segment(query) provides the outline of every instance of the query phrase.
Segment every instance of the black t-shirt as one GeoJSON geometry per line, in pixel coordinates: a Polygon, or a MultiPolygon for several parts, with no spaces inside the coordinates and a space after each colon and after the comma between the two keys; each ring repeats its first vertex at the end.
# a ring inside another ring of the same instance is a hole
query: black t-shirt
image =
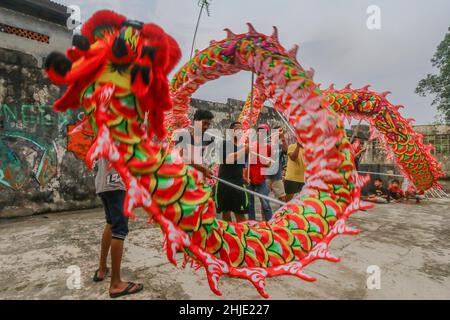
{"type": "Polygon", "coordinates": [[[239,159],[234,160],[233,162],[227,163],[226,159],[229,154],[234,153],[242,149],[243,147],[242,145],[238,146],[228,140],[223,142],[222,147],[222,153],[221,164],[219,170],[219,178],[235,183],[240,185],[244,183],[243,178],[243,173],[245,166],[245,157],[244,155],[239,159]]]}
{"type": "Polygon", "coordinates": [[[383,186],[380,188],[378,188],[374,185],[373,185],[369,188],[368,193],[368,195],[375,195],[379,197],[386,196],[388,195],[388,193],[387,189],[383,186]]]}

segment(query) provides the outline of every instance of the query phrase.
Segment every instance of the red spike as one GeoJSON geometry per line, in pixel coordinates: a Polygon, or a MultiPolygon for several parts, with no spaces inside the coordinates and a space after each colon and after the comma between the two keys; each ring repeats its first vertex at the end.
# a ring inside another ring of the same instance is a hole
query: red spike
{"type": "Polygon", "coordinates": [[[368,85],[364,86],[361,90],[366,91],[368,91],[371,86],[372,85],[368,85]]]}
{"type": "Polygon", "coordinates": [[[334,85],[336,84],[333,83],[332,82],[327,90],[331,90],[329,91],[333,90],[334,92],[335,88],[334,85]]]}
{"type": "Polygon", "coordinates": [[[344,89],[347,90],[351,90],[351,87],[352,83],[350,83],[347,85],[346,86],[344,89]]]}
{"type": "Polygon", "coordinates": [[[288,55],[293,58],[296,58],[299,46],[298,45],[294,45],[294,47],[288,51],[288,55]]]}
{"type": "Polygon", "coordinates": [[[252,24],[248,22],[247,25],[249,29],[249,33],[252,34],[256,34],[257,32],[253,25],[252,24]]]}
{"type": "Polygon", "coordinates": [[[270,38],[278,42],[278,30],[276,26],[273,26],[273,32],[270,38]]]}
{"type": "Polygon", "coordinates": [[[380,94],[380,96],[382,96],[384,98],[388,97],[386,96],[388,95],[392,92],[389,91],[387,91],[380,94]]]}
{"type": "Polygon", "coordinates": [[[224,28],[226,29],[222,29],[227,33],[227,38],[233,38],[237,35],[236,34],[232,32],[229,28],[224,28]]]}

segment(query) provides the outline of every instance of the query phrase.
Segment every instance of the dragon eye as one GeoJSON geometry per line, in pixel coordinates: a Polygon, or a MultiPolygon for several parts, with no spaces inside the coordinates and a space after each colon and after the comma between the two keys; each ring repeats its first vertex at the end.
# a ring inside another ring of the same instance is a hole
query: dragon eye
{"type": "Polygon", "coordinates": [[[157,49],[156,47],[146,46],[145,45],[142,49],[141,54],[141,58],[145,58],[143,57],[148,56],[153,62],[157,49]]]}
{"type": "Polygon", "coordinates": [[[78,48],[83,51],[85,51],[89,50],[90,46],[89,40],[84,36],[82,35],[76,34],[75,36],[74,34],[72,41],[72,45],[78,48]]]}
{"type": "Polygon", "coordinates": [[[119,58],[121,58],[127,55],[128,53],[128,49],[125,40],[120,36],[118,37],[116,37],[112,46],[112,51],[115,56],[119,58]]]}

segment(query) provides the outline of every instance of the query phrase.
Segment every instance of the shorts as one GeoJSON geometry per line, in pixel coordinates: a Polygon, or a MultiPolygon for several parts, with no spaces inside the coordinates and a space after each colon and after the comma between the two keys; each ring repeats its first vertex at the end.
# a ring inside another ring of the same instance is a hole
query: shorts
{"type": "Polygon", "coordinates": [[[277,180],[267,179],[266,181],[267,185],[272,192],[274,193],[275,197],[279,199],[284,197],[286,196],[285,189],[284,185],[282,180],[277,180]]]}
{"type": "Polygon", "coordinates": [[[285,180],[284,182],[284,186],[286,194],[291,195],[295,194],[300,193],[304,185],[304,183],[302,182],[298,182],[289,180],[285,180]]]}
{"type": "MultiPolygon", "coordinates": [[[[248,197],[247,193],[227,185],[219,182],[216,184],[215,200],[217,208],[217,213],[230,212],[237,214],[244,214],[248,213],[249,204],[248,197]]],[[[238,183],[236,184],[245,187],[244,183],[240,184],[238,183]]]]}
{"type": "Polygon", "coordinates": [[[128,228],[128,218],[124,214],[124,210],[123,210],[126,192],[122,190],[111,191],[103,192],[98,194],[102,201],[105,209],[105,216],[107,224],[111,225],[112,234],[112,238],[123,240],[125,239],[129,231],[128,228]]]}

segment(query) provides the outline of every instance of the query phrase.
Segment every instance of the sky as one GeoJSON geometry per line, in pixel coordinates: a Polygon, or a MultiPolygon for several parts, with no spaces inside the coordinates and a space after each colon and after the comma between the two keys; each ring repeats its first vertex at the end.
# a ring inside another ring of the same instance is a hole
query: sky
{"type": "MultiPolygon", "coordinates": [[[[207,47],[210,41],[225,39],[224,28],[229,28],[236,33],[247,32],[246,22],[251,22],[258,32],[271,35],[273,25],[278,27],[280,43],[286,48],[291,48],[297,43],[300,47],[297,58],[304,69],[315,68],[314,81],[327,88],[333,82],[338,89],[351,82],[355,88],[370,84],[375,91],[392,91],[389,99],[392,103],[404,105],[405,109],[401,111],[404,117],[417,119],[415,124],[429,124],[435,121],[436,109],[431,103],[434,97],[421,97],[414,92],[418,82],[430,73],[437,73],[429,62],[450,26],[450,1],[446,0],[276,0],[211,0],[211,17],[203,13],[194,47],[201,50],[207,47]],[[380,29],[370,31],[366,23],[372,14],[366,12],[370,5],[376,5],[380,10],[380,29]]],[[[196,22],[200,8],[197,0],[53,0],[66,5],[77,5],[81,10],[81,22],[85,21],[97,10],[110,9],[136,20],[157,23],[177,40],[183,52],[183,56],[175,71],[188,61],[196,22]]],[[[223,102],[228,98],[244,100],[250,90],[251,76],[249,72],[241,72],[235,75],[221,78],[204,85],[194,94],[195,98],[223,102]]]]}

